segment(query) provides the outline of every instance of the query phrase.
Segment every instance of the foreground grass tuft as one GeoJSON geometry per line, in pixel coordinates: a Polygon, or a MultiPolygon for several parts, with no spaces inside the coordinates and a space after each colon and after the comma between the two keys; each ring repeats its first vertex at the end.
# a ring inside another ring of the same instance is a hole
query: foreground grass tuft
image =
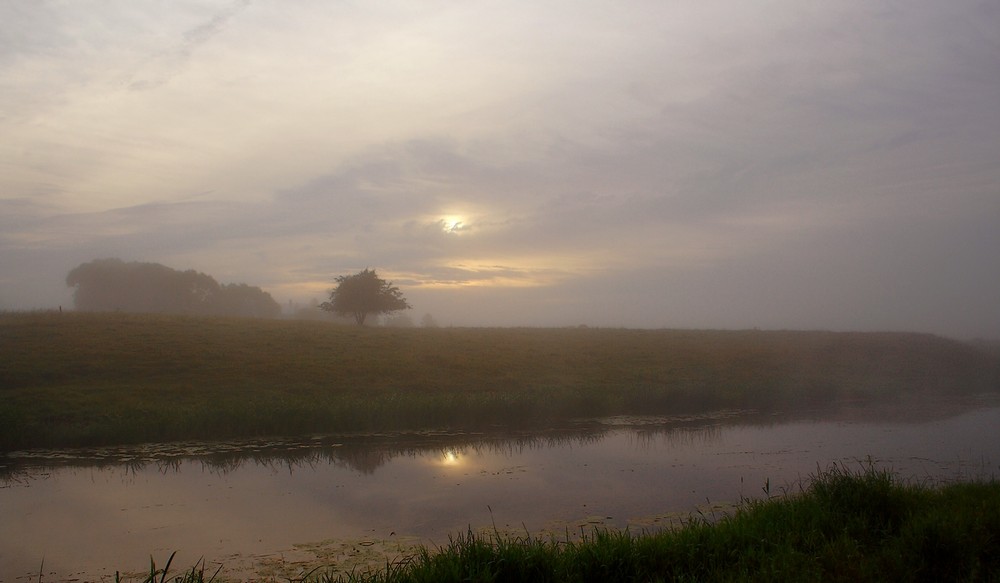
{"type": "Polygon", "coordinates": [[[150,557],[150,564],[149,573],[139,579],[123,575],[119,572],[115,572],[115,583],[213,583],[219,575],[222,569],[221,565],[206,580],[204,561],[200,561],[188,571],[168,576],[171,565],[176,555],[176,551],[170,555],[163,569],[158,569],[154,559],[150,557]]]}
{"type": "Polygon", "coordinates": [[[677,531],[641,536],[622,532],[598,531],[578,541],[468,534],[455,539],[437,554],[424,550],[404,568],[357,576],[328,576],[326,582],[360,581],[392,583],[432,581],[779,581],[988,581],[1000,578],[1000,482],[954,484],[937,489],[900,483],[888,472],[871,469],[857,475],[835,467],[817,477],[802,495],[749,502],[738,512],[715,523],[696,521],[677,531]]]}
{"type": "MultiPolygon", "coordinates": [[[[869,467],[858,474],[836,466],[816,476],[800,494],[746,502],[737,512],[713,522],[699,518],[676,530],[640,535],[621,531],[597,530],[580,538],[557,539],[518,535],[465,533],[454,538],[443,549],[420,549],[415,555],[372,572],[310,573],[303,580],[319,583],[513,582],[754,581],[894,581],[909,582],[968,581],[995,581],[1000,579],[1000,483],[995,480],[932,486],[901,482],[891,473],[869,467]]],[[[191,578],[177,579],[185,583],[202,583],[204,574],[192,569],[191,578]]]]}

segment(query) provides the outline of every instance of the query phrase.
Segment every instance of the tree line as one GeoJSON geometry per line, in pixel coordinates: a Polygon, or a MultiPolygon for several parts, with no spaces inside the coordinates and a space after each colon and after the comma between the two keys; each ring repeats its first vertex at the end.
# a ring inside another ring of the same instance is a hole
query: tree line
{"type": "Polygon", "coordinates": [[[150,312],[271,318],[280,316],[281,308],[271,295],[258,287],[245,284],[220,284],[209,275],[191,270],[179,271],[157,263],[125,262],[113,257],[84,263],[71,270],[67,276],[66,285],[74,288],[74,305],[77,310],[92,311],[150,312]]]}
{"type": "MultiPolygon", "coordinates": [[[[79,311],[96,311],[150,312],[272,318],[280,316],[281,307],[269,294],[258,287],[245,284],[220,284],[209,275],[192,270],[179,271],[158,263],[126,262],[116,258],[107,258],[84,263],[71,270],[66,279],[67,286],[74,287],[74,306],[79,311]]],[[[359,325],[364,325],[369,315],[387,314],[411,308],[398,288],[378,277],[375,271],[367,268],[359,273],[336,277],[337,286],[329,292],[329,300],[317,306],[321,310],[351,318],[359,325]]],[[[437,326],[429,315],[425,315],[424,326],[437,326]]]]}

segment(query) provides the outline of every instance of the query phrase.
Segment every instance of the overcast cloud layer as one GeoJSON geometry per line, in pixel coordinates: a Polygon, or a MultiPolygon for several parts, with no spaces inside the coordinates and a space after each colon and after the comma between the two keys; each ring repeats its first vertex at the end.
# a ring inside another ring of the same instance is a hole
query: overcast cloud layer
{"type": "Polygon", "coordinates": [[[225,283],[260,285],[281,302],[323,300],[335,276],[372,267],[401,287],[419,316],[430,312],[441,324],[915,330],[961,337],[1000,337],[1000,4],[994,0],[801,2],[665,1],[346,2],[79,0],[71,2],[0,0],[0,310],[72,305],[64,279],[71,267],[108,256],[202,271],[225,283]]]}

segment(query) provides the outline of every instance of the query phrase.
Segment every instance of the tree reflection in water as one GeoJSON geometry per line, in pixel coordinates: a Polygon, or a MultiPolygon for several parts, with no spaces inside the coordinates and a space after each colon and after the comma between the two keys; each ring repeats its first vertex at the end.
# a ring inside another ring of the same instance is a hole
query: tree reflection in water
{"type": "Polygon", "coordinates": [[[197,461],[208,471],[226,475],[250,464],[292,473],[301,468],[313,469],[322,464],[329,464],[369,475],[398,457],[422,457],[436,453],[444,461],[462,451],[510,456],[533,450],[576,444],[585,445],[599,442],[610,435],[626,432],[637,448],[647,448],[655,441],[666,441],[677,446],[712,443],[724,428],[736,426],[766,426],[798,420],[834,419],[868,417],[884,422],[892,415],[900,421],[926,421],[985,406],[996,406],[997,397],[980,395],[965,400],[952,398],[945,403],[927,402],[923,406],[893,407],[888,404],[845,403],[831,408],[782,414],[727,410],[703,414],[667,416],[626,416],[581,420],[546,429],[512,431],[495,427],[477,431],[427,431],[329,435],[305,437],[205,442],[156,443],[132,446],[59,450],[32,450],[0,454],[0,480],[10,483],[41,469],[62,467],[121,468],[126,476],[135,475],[153,464],[162,473],[178,471],[184,462],[197,461]]]}
{"type": "Polygon", "coordinates": [[[878,409],[811,412],[781,416],[732,411],[708,416],[626,417],[587,420],[535,433],[488,428],[478,432],[422,432],[337,435],[235,442],[154,444],[130,447],[16,452],[0,457],[0,504],[5,508],[0,550],[0,572],[36,573],[41,554],[54,571],[117,565],[124,553],[140,560],[154,549],[177,548],[196,559],[206,553],[231,563],[238,554],[250,562],[295,556],[300,550],[340,545],[343,540],[395,541],[408,536],[435,543],[470,526],[562,534],[597,524],[614,528],[665,529],[710,500],[713,505],[761,495],[761,485],[770,484],[772,492],[832,461],[841,463],[870,455],[905,475],[948,479],[994,472],[1000,455],[993,437],[1000,413],[1000,402],[959,417],[953,407],[931,408],[944,421],[928,423],[925,409],[908,425],[878,409]]]}
{"type": "Polygon", "coordinates": [[[28,472],[46,468],[65,467],[120,468],[126,476],[134,476],[151,466],[163,473],[179,470],[185,462],[196,461],[209,471],[226,475],[248,465],[261,466],[290,473],[302,468],[314,469],[320,464],[330,464],[369,475],[398,457],[415,457],[435,454],[448,465],[456,465],[463,452],[486,453],[510,456],[533,450],[576,444],[581,445],[597,443],[613,433],[634,432],[638,444],[654,438],[689,443],[693,440],[709,440],[718,433],[712,429],[742,419],[746,422],[753,416],[751,412],[724,411],[706,415],[667,417],[625,417],[579,421],[560,427],[537,431],[505,431],[500,429],[478,432],[437,431],[331,435],[299,438],[235,441],[146,444],[128,447],[84,448],[72,450],[36,450],[17,452],[7,455],[0,466],[0,480],[12,481],[28,472]]]}

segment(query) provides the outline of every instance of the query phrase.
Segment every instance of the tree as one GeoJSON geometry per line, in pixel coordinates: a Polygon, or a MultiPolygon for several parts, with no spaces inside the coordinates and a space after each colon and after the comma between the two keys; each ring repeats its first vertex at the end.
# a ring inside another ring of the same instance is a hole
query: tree
{"type": "Polygon", "coordinates": [[[220,284],[209,275],[191,270],[179,271],[157,263],[125,262],[114,257],[83,263],[69,272],[66,279],[67,286],[75,287],[74,302],[76,309],[83,311],[109,311],[146,312],[265,317],[277,317],[280,313],[280,307],[269,294],[257,287],[240,284],[220,284]]]}
{"type": "Polygon", "coordinates": [[[342,316],[352,315],[358,325],[364,325],[368,314],[383,314],[411,308],[398,288],[378,277],[374,270],[366,269],[356,274],[336,277],[338,286],[330,291],[330,301],[319,304],[321,309],[334,312],[342,316]]]}

